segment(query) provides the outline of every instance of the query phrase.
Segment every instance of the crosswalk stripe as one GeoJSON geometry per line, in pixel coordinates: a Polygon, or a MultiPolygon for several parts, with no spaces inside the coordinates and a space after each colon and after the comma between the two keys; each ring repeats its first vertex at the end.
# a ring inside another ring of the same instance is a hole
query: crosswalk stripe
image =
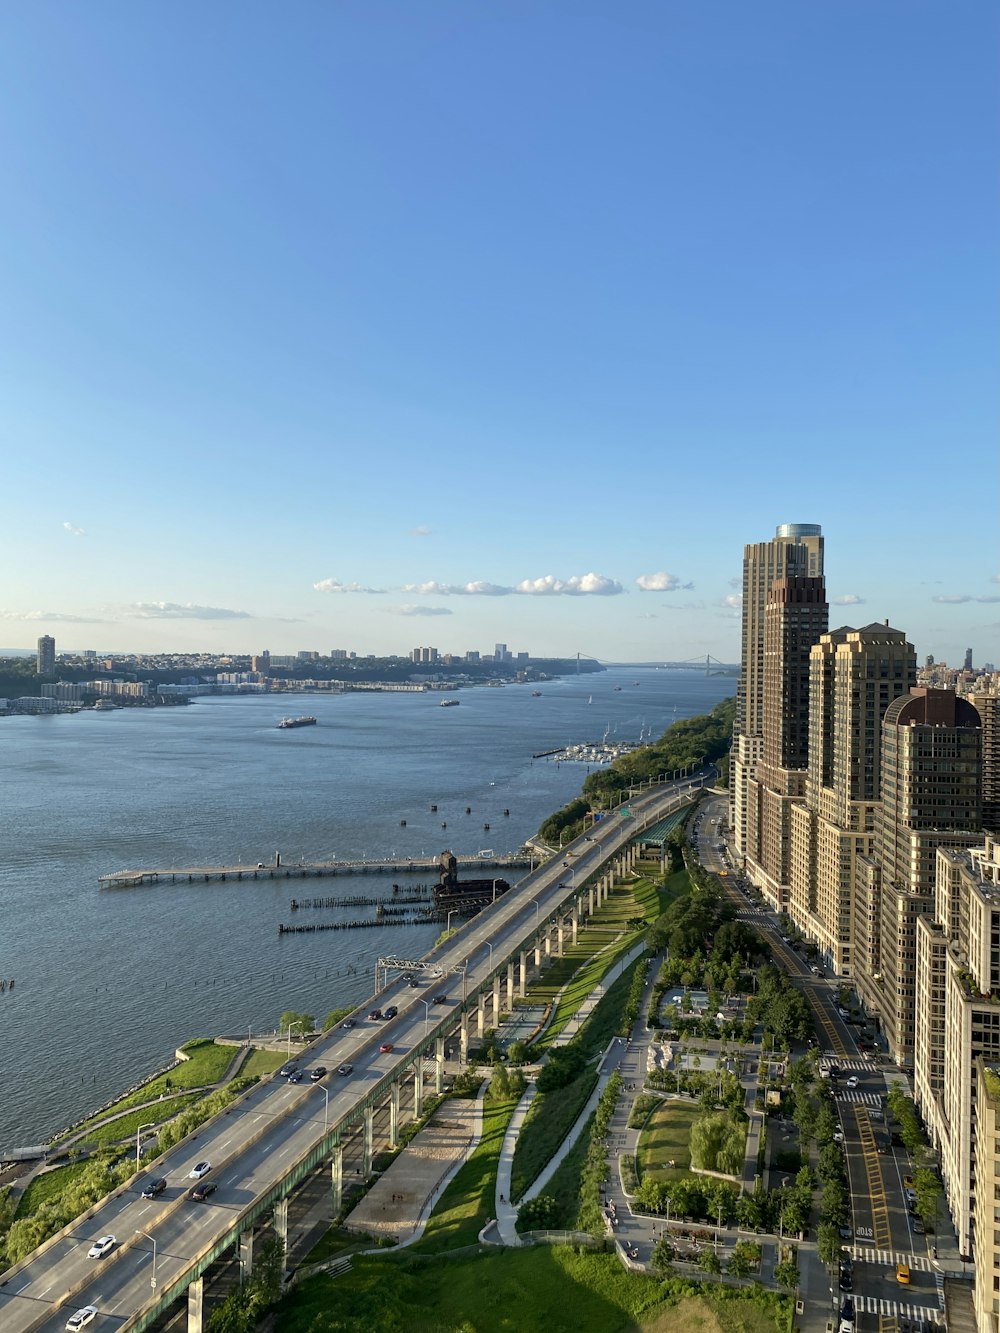
{"type": "Polygon", "coordinates": [[[856,1090],[845,1090],[835,1093],[835,1100],[841,1103],[846,1104],[865,1106],[875,1108],[881,1108],[882,1100],[878,1094],[856,1090]]]}
{"type": "MultiPolygon", "coordinates": [[[[905,1263],[914,1271],[929,1272],[934,1271],[930,1260],[925,1256],[861,1246],[850,1246],[849,1251],[856,1260],[888,1266],[894,1266],[899,1263],[905,1263]]],[[[937,1274],[943,1288],[943,1275],[937,1274]]]]}
{"type": "Polygon", "coordinates": [[[881,1298],[858,1296],[853,1298],[856,1312],[877,1314],[910,1319],[926,1320],[933,1324],[939,1324],[940,1312],[937,1308],[912,1304],[881,1298]]]}

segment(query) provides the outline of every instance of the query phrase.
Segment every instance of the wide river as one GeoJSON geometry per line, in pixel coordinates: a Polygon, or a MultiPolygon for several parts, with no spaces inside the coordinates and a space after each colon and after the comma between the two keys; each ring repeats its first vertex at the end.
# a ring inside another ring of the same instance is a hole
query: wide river
{"type": "MultiPolygon", "coordinates": [[[[370,995],[379,952],[424,953],[441,930],[436,924],[278,936],[278,922],[337,920],[338,910],[290,913],[290,897],[390,893],[385,877],[160,885],[131,889],[100,889],[97,878],[117,869],[268,862],[278,850],[286,861],[371,858],[516,850],[551,812],[577,793],[588,768],[582,764],[531,759],[532,753],[573,742],[658,736],[676,719],[703,713],[736,689],[734,677],[630,667],[545,682],[537,699],[528,685],[461,690],[459,707],[441,709],[440,695],[380,693],[202,698],[185,707],[0,719],[0,978],[17,984],[0,992],[0,1151],[39,1143],[169,1060],[175,1047],[192,1036],[274,1029],[284,1008],[321,1015],[370,995]],[[281,716],[309,712],[319,718],[316,727],[276,731],[281,716]]],[[[344,919],[372,915],[371,907],[338,909],[344,919]]]]}

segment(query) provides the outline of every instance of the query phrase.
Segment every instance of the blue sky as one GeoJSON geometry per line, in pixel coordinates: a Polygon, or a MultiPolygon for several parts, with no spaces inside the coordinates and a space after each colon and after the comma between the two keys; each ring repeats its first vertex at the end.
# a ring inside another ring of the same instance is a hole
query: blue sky
{"type": "Polygon", "coordinates": [[[939,659],[1000,659],[997,406],[997,10],[990,0],[757,0],[382,3],[34,4],[0,13],[0,171],[6,199],[0,235],[0,540],[3,544],[0,643],[20,647],[51,631],[61,648],[399,652],[421,643],[455,651],[492,646],[638,660],[738,656],[741,548],[787,521],[823,524],[832,625],[888,619],[939,659]]]}

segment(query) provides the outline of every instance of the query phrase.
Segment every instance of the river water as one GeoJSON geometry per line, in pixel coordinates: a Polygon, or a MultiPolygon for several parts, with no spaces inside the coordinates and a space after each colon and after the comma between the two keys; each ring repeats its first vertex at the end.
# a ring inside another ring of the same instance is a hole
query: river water
{"type": "MultiPolygon", "coordinates": [[[[337,920],[335,909],[290,913],[289,898],[391,893],[386,877],[181,884],[102,890],[97,878],[117,869],[269,862],[279,850],[284,861],[372,858],[516,850],[550,813],[578,792],[587,767],[530,758],[533,752],[581,741],[659,736],[673,720],[705,712],[736,688],[732,677],[630,667],[545,682],[537,699],[526,685],[462,690],[459,707],[441,709],[435,693],[202,698],[185,707],[0,719],[0,977],[17,983],[0,994],[0,1150],[38,1143],[168,1061],[175,1047],[193,1036],[274,1028],[284,1008],[321,1015],[370,995],[378,953],[424,953],[441,930],[438,924],[277,936],[277,923],[337,920]],[[283,714],[315,713],[318,726],[276,731],[283,714]]],[[[371,907],[339,909],[344,919],[373,915],[371,907]]]]}

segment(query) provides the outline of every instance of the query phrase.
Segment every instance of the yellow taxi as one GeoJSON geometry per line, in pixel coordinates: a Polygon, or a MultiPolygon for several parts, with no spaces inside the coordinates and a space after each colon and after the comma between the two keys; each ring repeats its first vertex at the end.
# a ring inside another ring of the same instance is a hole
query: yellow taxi
{"type": "Polygon", "coordinates": [[[896,1265],[896,1279],[898,1283],[906,1285],[910,1284],[911,1280],[910,1269],[906,1263],[901,1262],[896,1265]]]}

